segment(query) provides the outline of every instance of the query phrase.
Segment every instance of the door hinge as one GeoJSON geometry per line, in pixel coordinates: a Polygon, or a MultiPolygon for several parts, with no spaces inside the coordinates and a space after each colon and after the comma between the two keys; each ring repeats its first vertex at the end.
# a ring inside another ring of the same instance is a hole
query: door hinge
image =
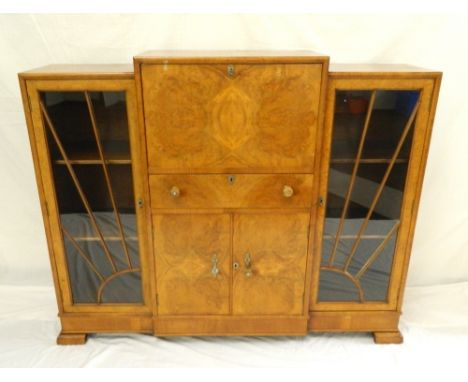
{"type": "Polygon", "coordinates": [[[159,306],[159,301],[158,294],[156,294],[156,306],[159,306]]]}

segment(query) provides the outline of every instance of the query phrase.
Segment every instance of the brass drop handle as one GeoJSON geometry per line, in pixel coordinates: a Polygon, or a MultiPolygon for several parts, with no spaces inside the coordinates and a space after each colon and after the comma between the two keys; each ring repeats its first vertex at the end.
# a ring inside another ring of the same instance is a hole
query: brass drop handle
{"type": "Polygon", "coordinates": [[[294,190],[291,186],[287,185],[284,185],[283,188],[283,195],[285,198],[289,198],[293,196],[294,194],[294,190]]]}
{"type": "Polygon", "coordinates": [[[245,272],[245,276],[247,277],[251,277],[253,274],[251,267],[251,264],[252,262],[250,253],[246,253],[244,257],[244,264],[246,269],[245,272]]]}
{"type": "Polygon", "coordinates": [[[219,275],[220,271],[218,267],[218,261],[217,254],[214,254],[211,261],[212,263],[212,267],[211,272],[214,277],[216,277],[219,275]]]}
{"type": "Polygon", "coordinates": [[[170,190],[170,195],[174,198],[176,198],[180,196],[180,189],[176,186],[172,186],[170,190]]]}

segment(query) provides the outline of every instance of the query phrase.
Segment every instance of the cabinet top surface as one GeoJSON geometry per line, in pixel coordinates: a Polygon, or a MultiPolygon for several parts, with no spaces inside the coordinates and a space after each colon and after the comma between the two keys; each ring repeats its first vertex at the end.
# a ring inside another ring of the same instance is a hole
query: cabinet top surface
{"type": "Polygon", "coordinates": [[[20,77],[27,79],[29,78],[50,77],[55,77],[59,76],[68,77],[106,77],[112,77],[133,78],[134,74],[133,65],[129,64],[53,64],[37,68],[19,73],[20,77]]]}
{"type": "Polygon", "coordinates": [[[439,75],[441,74],[441,72],[406,64],[380,64],[376,63],[370,64],[357,64],[335,63],[330,63],[329,70],[330,74],[338,76],[343,75],[366,73],[370,74],[393,73],[398,73],[402,74],[406,73],[411,74],[419,73],[426,76],[439,75]]]}
{"type": "Polygon", "coordinates": [[[309,50],[155,50],[148,51],[134,57],[135,61],[145,63],[171,63],[206,62],[220,62],[229,61],[234,62],[238,61],[257,62],[319,62],[328,61],[328,57],[309,50]]]}
{"type": "MultiPolygon", "coordinates": [[[[289,63],[325,62],[329,59],[325,56],[320,56],[310,51],[187,51],[169,51],[149,51],[135,57],[135,61],[143,63],[224,63],[236,62],[259,63],[278,62],[289,63]]],[[[21,78],[29,79],[66,78],[74,79],[85,78],[110,78],[133,79],[134,75],[134,68],[132,64],[52,64],[18,73],[21,78]]],[[[405,64],[349,64],[331,63],[329,67],[329,74],[336,77],[345,76],[361,75],[365,74],[370,76],[390,74],[401,75],[415,75],[426,77],[439,77],[441,72],[405,64]]]]}

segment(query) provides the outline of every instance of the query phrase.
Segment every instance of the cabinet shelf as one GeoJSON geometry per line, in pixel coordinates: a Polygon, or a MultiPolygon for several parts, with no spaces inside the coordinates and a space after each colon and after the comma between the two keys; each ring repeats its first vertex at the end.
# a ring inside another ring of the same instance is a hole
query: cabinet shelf
{"type": "MultiPolygon", "coordinates": [[[[346,239],[351,240],[360,237],[360,239],[382,239],[386,238],[386,235],[360,235],[362,236],[354,235],[340,235],[340,240],[342,239],[346,239]]],[[[324,234],[323,239],[330,240],[335,240],[336,236],[332,235],[325,235],[324,234]]]]}
{"type": "MultiPolygon", "coordinates": [[[[103,164],[95,145],[88,143],[87,144],[73,145],[75,146],[69,145],[67,154],[70,164],[90,165],[103,164]]],[[[128,142],[110,141],[112,142],[105,142],[104,151],[105,164],[120,164],[127,165],[132,163],[131,157],[129,151],[128,142]]],[[[62,165],[65,165],[65,160],[58,155],[54,155],[54,163],[62,165]]]]}
{"type": "MultiPolygon", "coordinates": [[[[69,234],[72,239],[78,242],[89,241],[87,242],[100,241],[101,237],[97,234],[90,218],[86,213],[69,213],[61,215],[61,222],[63,227],[69,234]]],[[[122,237],[119,233],[119,228],[113,212],[94,212],[93,215],[105,241],[121,241],[122,237]]],[[[135,217],[135,213],[119,213],[120,221],[124,232],[124,236],[127,241],[138,241],[135,217]]]]}
{"type": "MultiPolygon", "coordinates": [[[[361,159],[360,158],[359,163],[366,164],[381,164],[390,163],[392,159],[382,158],[367,158],[365,159],[361,159]]],[[[352,164],[356,162],[356,159],[350,158],[332,158],[330,161],[331,164],[352,164]]],[[[399,159],[395,159],[395,163],[400,164],[404,163],[408,163],[409,159],[403,158],[399,159]]]]}
{"type": "MultiPolygon", "coordinates": [[[[81,156],[74,158],[73,157],[69,159],[69,163],[73,164],[86,165],[93,165],[102,164],[102,160],[98,158],[92,158],[94,157],[86,158],[81,156]]],[[[111,158],[103,160],[106,164],[127,165],[131,164],[132,162],[130,158],[119,157],[111,158]]],[[[65,160],[61,159],[62,160],[55,160],[54,163],[61,165],[65,165],[65,160]]]]}
{"type": "MultiPolygon", "coordinates": [[[[102,240],[99,237],[95,236],[82,236],[80,237],[74,237],[73,239],[78,242],[87,241],[98,241],[102,240]]],[[[120,241],[122,237],[118,236],[104,236],[104,240],[107,241],[120,241]]],[[[137,236],[126,236],[125,239],[127,241],[136,241],[138,240],[137,236]]]]}
{"type": "MultiPolygon", "coordinates": [[[[55,126],[59,141],[71,164],[86,165],[95,165],[102,164],[97,143],[86,104],[81,94],[77,93],[74,101],[67,100],[47,106],[48,113],[55,126]]],[[[124,102],[119,102],[106,108],[100,99],[95,99],[93,103],[95,122],[106,164],[131,164],[130,148],[124,102]]],[[[65,161],[55,139],[49,131],[48,138],[52,161],[56,164],[65,165],[65,161]]]]}

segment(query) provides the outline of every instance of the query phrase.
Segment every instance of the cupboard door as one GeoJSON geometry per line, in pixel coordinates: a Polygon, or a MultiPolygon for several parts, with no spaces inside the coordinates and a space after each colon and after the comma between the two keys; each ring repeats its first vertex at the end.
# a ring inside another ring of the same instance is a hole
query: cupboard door
{"type": "Polygon", "coordinates": [[[330,159],[328,173],[328,185],[317,301],[321,303],[345,302],[350,310],[353,302],[357,303],[355,308],[363,307],[363,303],[374,303],[370,307],[388,309],[396,305],[395,298],[403,269],[402,263],[410,229],[412,204],[417,197],[416,186],[422,151],[422,143],[425,137],[432,85],[430,80],[393,80],[387,84],[392,88],[386,89],[383,83],[362,82],[364,90],[356,88],[357,83],[349,80],[350,88],[332,82],[334,107],[327,123],[332,130],[330,159]]]}
{"type": "Polygon", "coordinates": [[[303,315],[304,299],[305,277],[309,228],[309,213],[279,213],[243,214],[234,214],[234,230],[233,245],[234,249],[233,292],[233,315],[303,315]]]}
{"type": "Polygon", "coordinates": [[[164,214],[153,216],[157,290],[158,315],[178,315],[229,314],[229,309],[231,260],[230,251],[231,219],[228,214],[164,214]]]}
{"type": "Polygon", "coordinates": [[[40,162],[52,230],[54,251],[66,309],[96,309],[107,304],[134,304],[142,305],[144,301],[142,287],[139,231],[136,221],[141,218],[135,204],[133,169],[139,159],[132,156],[138,146],[138,142],[135,138],[133,93],[128,94],[131,83],[115,83],[116,90],[96,90],[97,83],[90,82],[90,90],[82,90],[83,86],[77,80],[66,85],[72,87],[67,91],[53,89],[63,89],[63,82],[45,81],[29,85],[36,138],[38,142],[40,162]]]}
{"type": "Polygon", "coordinates": [[[234,172],[239,169],[273,172],[277,170],[296,172],[312,172],[322,72],[322,64],[214,65],[181,65],[173,64],[161,65],[142,65],[142,81],[149,167],[150,172],[156,173],[171,172],[234,172]]]}

